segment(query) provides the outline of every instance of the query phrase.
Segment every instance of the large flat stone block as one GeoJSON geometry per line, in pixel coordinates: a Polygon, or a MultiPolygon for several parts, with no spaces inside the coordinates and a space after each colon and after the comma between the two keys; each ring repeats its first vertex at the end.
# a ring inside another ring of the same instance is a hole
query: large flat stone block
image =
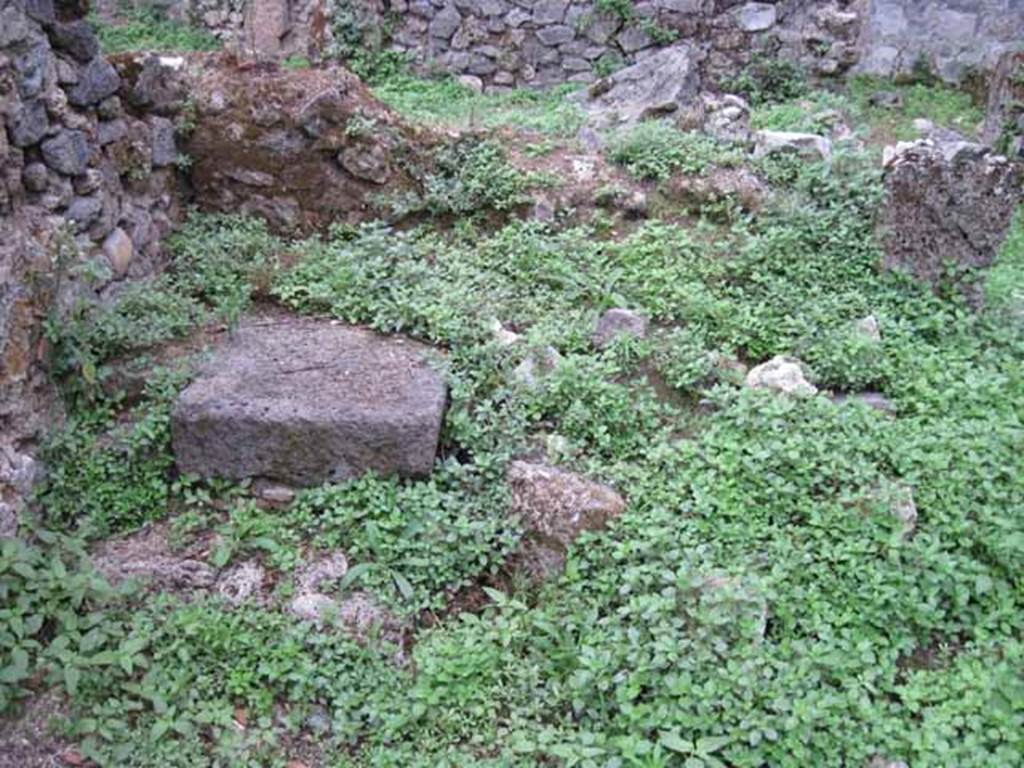
{"type": "Polygon", "coordinates": [[[248,320],[218,348],[195,380],[182,392],[172,414],[173,445],[179,470],[207,477],[268,478],[295,486],[310,486],[329,481],[342,481],[369,471],[406,476],[422,476],[432,471],[448,392],[442,376],[430,362],[430,348],[415,342],[314,319],[248,320]]]}

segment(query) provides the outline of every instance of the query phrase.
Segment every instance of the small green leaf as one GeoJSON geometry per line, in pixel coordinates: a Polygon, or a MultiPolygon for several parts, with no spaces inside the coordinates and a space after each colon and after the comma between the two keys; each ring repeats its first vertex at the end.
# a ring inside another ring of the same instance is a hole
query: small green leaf
{"type": "Polygon", "coordinates": [[[690,740],[682,738],[678,733],[670,732],[660,734],[659,743],[668,749],[681,754],[692,754],[694,751],[694,745],[690,740]]]}
{"type": "Polygon", "coordinates": [[[348,570],[344,577],[341,580],[339,584],[339,590],[344,591],[359,580],[362,576],[371,570],[374,564],[372,563],[359,563],[348,570]]]}
{"type": "Polygon", "coordinates": [[[68,693],[72,696],[76,696],[81,676],[80,670],[72,666],[64,667],[64,682],[68,693]]]}
{"type": "Polygon", "coordinates": [[[414,589],[408,580],[401,574],[393,571],[392,576],[396,586],[405,600],[412,600],[415,594],[414,589]]]}

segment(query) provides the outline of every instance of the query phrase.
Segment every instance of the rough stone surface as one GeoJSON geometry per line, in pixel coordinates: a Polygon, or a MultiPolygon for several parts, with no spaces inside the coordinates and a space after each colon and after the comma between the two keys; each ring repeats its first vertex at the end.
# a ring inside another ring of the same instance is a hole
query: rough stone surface
{"type": "Polygon", "coordinates": [[[764,130],[755,133],[755,158],[781,152],[791,152],[803,157],[814,159],[827,160],[831,157],[832,149],[830,140],[826,137],[804,133],[764,130]]]}
{"type": "Polygon", "coordinates": [[[83,132],[75,130],[65,130],[54,137],[42,143],[41,150],[43,159],[48,166],[54,170],[65,175],[72,176],[81,174],[86,170],[90,156],[90,149],[86,136],[83,132]]]}
{"type": "Polygon", "coordinates": [[[641,314],[625,308],[612,308],[603,313],[599,319],[592,337],[592,342],[596,348],[602,349],[610,345],[615,339],[623,337],[643,338],[646,336],[649,324],[649,320],[641,314]]]}
{"type": "Polygon", "coordinates": [[[262,588],[267,576],[265,569],[258,563],[254,561],[243,561],[220,574],[216,582],[215,590],[232,605],[241,605],[247,601],[262,599],[262,588]]]}
{"type": "Polygon", "coordinates": [[[982,136],[985,143],[995,146],[997,150],[1015,158],[1024,159],[1024,51],[1008,53],[1002,57],[991,78],[987,114],[982,136]]]}
{"type": "Polygon", "coordinates": [[[49,126],[45,103],[40,99],[27,102],[23,102],[13,115],[8,126],[8,130],[11,144],[16,147],[28,147],[38,142],[44,137],[49,126]]]}
{"type": "Polygon", "coordinates": [[[140,277],[162,266],[156,243],[175,219],[180,201],[174,180],[168,173],[151,173],[141,182],[132,173],[149,171],[148,165],[129,162],[132,156],[148,154],[147,136],[139,133],[140,116],[123,116],[121,134],[100,130],[117,100],[111,93],[120,86],[120,78],[96,52],[95,40],[84,17],[87,4],[61,3],[59,20],[53,3],[46,0],[0,0],[0,511],[6,528],[14,525],[41,470],[32,457],[45,432],[60,415],[60,404],[46,370],[41,322],[57,307],[68,308],[98,300],[95,291],[105,290],[102,277],[95,285],[83,280],[54,280],[54,237],[69,219],[75,224],[75,254],[64,267],[70,275],[102,255],[101,241],[120,222],[140,255],[136,268],[140,277]],[[134,225],[145,219],[146,227],[134,225]]]}
{"type": "Polygon", "coordinates": [[[594,125],[606,126],[636,122],[646,118],[671,114],[696,99],[699,92],[698,50],[690,45],[681,44],[664,49],[636,64],[613,74],[597,87],[591,87],[592,98],[584,105],[594,125]]]}
{"type": "Polygon", "coordinates": [[[172,165],[176,160],[178,156],[175,138],[175,125],[167,118],[159,116],[150,117],[148,122],[151,133],[151,160],[153,167],[162,167],[172,165]]]}
{"type": "Polygon", "coordinates": [[[112,65],[102,57],[96,57],[81,71],[78,83],[68,92],[67,96],[69,103],[75,106],[82,107],[93,105],[116,93],[120,85],[120,77],[112,65]]]}
{"type": "Polygon", "coordinates": [[[795,359],[783,356],[778,356],[751,369],[746,376],[746,386],[756,389],[770,389],[786,394],[802,396],[816,394],[818,389],[805,378],[801,363],[795,359]]]}
{"type": "Polygon", "coordinates": [[[344,553],[336,552],[318,558],[312,562],[300,568],[296,576],[296,589],[301,592],[317,592],[321,586],[340,579],[344,577],[348,571],[348,561],[344,553]]]}
{"type": "Polygon", "coordinates": [[[50,29],[50,37],[54,47],[67,51],[71,55],[79,62],[87,63],[97,56],[99,52],[99,43],[89,23],[84,20],[76,20],[71,22],[54,24],[50,29]]]}
{"type": "Polygon", "coordinates": [[[772,4],[760,2],[749,2],[739,7],[737,13],[737,20],[741,29],[746,32],[760,32],[768,30],[775,25],[777,18],[776,7],[772,4]]]}
{"type": "MultiPolygon", "coordinates": [[[[884,180],[886,193],[880,223],[885,251],[884,267],[908,273],[935,286],[947,276],[947,263],[952,262],[956,269],[955,277],[991,265],[1007,233],[1012,217],[1024,194],[1024,164],[994,155],[984,146],[965,142],[940,142],[924,140],[902,146],[889,157],[884,180]]],[[[977,305],[983,298],[980,283],[966,289],[968,299],[977,305]]]]}
{"type": "Polygon", "coordinates": [[[621,515],[625,508],[625,501],[615,490],[575,474],[544,464],[515,461],[509,466],[507,477],[511,492],[511,512],[520,517],[531,533],[548,543],[565,547],[585,531],[601,529],[612,519],[621,515]]]}
{"type": "Polygon", "coordinates": [[[255,73],[222,68],[205,72],[195,86],[196,127],[183,151],[193,159],[192,182],[197,204],[204,209],[260,215],[278,230],[320,230],[337,221],[355,222],[370,217],[379,203],[380,185],[386,181],[395,193],[413,188],[419,183],[409,168],[426,155],[419,148],[432,138],[408,127],[380,103],[354,75],[340,68],[270,71],[255,73]],[[372,130],[349,130],[355,117],[362,126],[372,125],[372,130]],[[400,164],[394,158],[404,151],[408,160],[400,164]]]}
{"type": "Polygon", "coordinates": [[[190,591],[211,588],[216,581],[216,572],[211,566],[199,559],[197,552],[189,551],[174,553],[168,543],[168,531],[166,525],[153,525],[145,528],[137,533],[118,539],[106,541],[99,546],[92,559],[97,570],[114,583],[129,580],[138,580],[163,589],[190,591]]]}
{"type": "Polygon", "coordinates": [[[424,476],[432,470],[448,391],[441,376],[429,361],[429,349],[420,344],[321,321],[283,318],[262,321],[252,317],[216,352],[208,365],[181,394],[172,414],[173,446],[179,470],[207,477],[264,477],[299,487],[349,479],[368,471],[406,476],[424,476]]]}
{"type": "Polygon", "coordinates": [[[860,53],[857,71],[887,76],[910,72],[918,62],[924,62],[931,71],[948,81],[958,81],[971,71],[991,69],[1006,50],[1019,46],[1024,36],[1024,4],[1002,0],[876,0],[867,3],[858,42],[860,53]]]}
{"type": "Polygon", "coordinates": [[[118,226],[103,241],[102,249],[115,275],[120,278],[127,274],[134,252],[134,246],[128,234],[118,226]]]}

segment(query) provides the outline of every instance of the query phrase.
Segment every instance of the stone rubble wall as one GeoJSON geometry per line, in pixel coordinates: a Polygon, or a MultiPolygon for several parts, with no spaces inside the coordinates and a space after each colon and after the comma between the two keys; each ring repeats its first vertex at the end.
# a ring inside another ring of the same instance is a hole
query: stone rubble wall
{"type": "Polygon", "coordinates": [[[67,309],[83,296],[107,295],[129,280],[151,274],[161,267],[159,242],[179,216],[181,196],[174,115],[166,110],[140,109],[138,94],[127,89],[121,71],[99,54],[99,45],[76,3],[73,9],[53,0],[0,0],[0,536],[10,532],[17,503],[28,493],[38,473],[30,449],[57,416],[52,387],[45,374],[46,345],[42,330],[45,319],[59,308],[67,309]]]}
{"type": "Polygon", "coordinates": [[[1024,46],[1024,4],[1018,0],[772,0],[766,3],[731,0],[635,0],[628,18],[601,9],[593,0],[274,0],[161,0],[177,15],[205,27],[222,39],[266,55],[318,55],[332,50],[332,39],[345,34],[354,17],[378,19],[366,27],[386,34],[390,49],[406,53],[425,71],[441,70],[474,77],[491,89],[592,81],[617,65],[636,63],[673,40],[697,45],[706,53],[705,70],[713,81],[723,81],[736,74],[757,52],[802,63],[810,72],[828,77],[854,71],[887,76],[910,72],[920,62],[949,82],[958,82],[973,71],[990,70],[1004,51],[1024,46]]]}
{"type": "Polygon", "coordinates": [[[447,70],[480,78],[486,85],[498,87],[549,85],[566,82],[590,83],[617,65],[632,64],[654,54],[668,42],[693,42],[705,53],[704,71],[713,80],[725,80],[734,75],[758,52],[798,61],[812,71],[828,75],[845,71],[856,62],[855,42],[858,32],[858,15],[836,2],[727,3],[710,0],[645,0],[635,3],[630,19],[599,10],[591,0],[456,0],[440,7],[429,0],[397,0],[391,4],[399,19],[393,34],[393,47],[407,52],[424,67],[439,66],[447,70]]]}
{"type": "Polygon", "coordinates": [[[733,0],[638,0],[631,20],[598,11],[593,0],[392,0],[393,48],[406,51],[422,64],[478,77],[490,86],[547,85],[564,82],[590,82],[602,73],[602,61],[632,63],[650,55],[670,39],[697,44],[706,54],[705,73],[719,83],[736,74],[757,53],[797,62],[816,75],[832,76],[852,71],[889,76],[911,72],[919,62],[947,81],[956,82],[973,72],[991,70],[1004,51],[1024,46],[1024,3],[1016,0],[780,0],[773,2],[737,2],[733,0]]]}

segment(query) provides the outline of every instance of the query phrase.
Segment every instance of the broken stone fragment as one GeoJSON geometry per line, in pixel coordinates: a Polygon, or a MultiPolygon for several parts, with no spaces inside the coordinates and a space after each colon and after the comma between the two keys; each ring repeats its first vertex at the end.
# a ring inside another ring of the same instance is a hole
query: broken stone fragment
{"type": "Polygon", "coordinates": [[[278,484],[268,483],[257,484],[256,493],[257,497],[262,501],[272,506],[284,506],[290,504],[295,498],[295,491],[290,487],[278,484]]]}
{"type": "Polygon", "coordinates": [[[216,581],[216,570],[190,553],[172,554],[167,537],[167,525],[157,524],[145,528],[133,534],[117,539],[103,542],[92,556],[93,564],[102,575],[115,584],[130,579],[138,579],[162,589],[185,590],[210,589],[216,581]]]}
{"type": "Polygon", "coordinates": [[[121,83],[120,78],[113,66],[103,56],[97,56],[85,67],[80,72],[78,83],[68,91],[67,97],[70,104],[77,107],[86,107],[97,103],[116,93],[121,83]]]}
{"type": "Polygon", "coordinates": [[[778,131],[762,130],[756,132],[754,137],[755,143],[754,157],[759,158],[781,152],[793,153],[800,157],[815,160],[826,160],[830,159],[832,152],[831,142],[826,137],[805,133],[778,131]]]}
{"type": "Polygon", "coordinates": [[[776,7],[770,3],[758,2],[749,2],[737,8],[736,15],[737,24],[743,31],[751,33],[765,31],[774,26],[777,20],[777,14],[776,7]]]}
{"type": "Polygon", "coordinates": [[[80,19],[68,22],[59,22],[51,26],[48,36],[55,47],[68,53],[79,62],[86,63],[90,61],[100,53],[100,45],[91,24],[85,20],[80,19]]]}
{"type": "Polygon", "coordinates": [[[69,176],[76,176],[84,173],[89,163],[91,152],[86,136],[83,132],[76,130],[65,130],[41,144],[42,157],[47,166],[60,173],[69,176]]]}
{"type": "Polygon", "coordinates": [[[700,52],[690,44],[680,43],[663,49],[593,85],[590,90],[591,99],[585,104],[591,123],[598,128],[638,122],[643,119],[672,114],[697,99],[699,91],[699,78],[698,67],[701,56],[700,52]]]}
{"type": "Polygon", "coordinates": [[[402,634],[402,624],[367,594],[359,592],[337,599],[321,592],[301,592],[288,603],[287,609],[289,613],[319,626],[334,626],[344,631],[360,642],[367,642],[377,631],[384,640],[399,644],[402,634]]]}
{"type": "Polygon", "coordinates": [[[621,515],[625,508],[625,501],[614,489],[583,477],[548,465],[515,460],[508,468],[507,478],[511,492],[511,511],[523,521],[528,531],[537,534],[546,540],[564,546],[569,544],[585,531],[598,530],[604,527],[608,521],[621,515]]]}
{"type": "Polygon", "coordinates": [[[462,75],[457,78],[457,82],[464,87],[473,92],[479,94],[483,93],[484,89],[484,84],[480,77],[466,74],[468,75],[462,75]]]}
{"type": "Polygon", "coordinates": [[[599,319],[592,337],[592,342],[597,349],[603,349],[611,345],[614,340],[624,337],[642,339],[646,337],[649,324],[648,319],[639,313],[623,308],[612,308],[603,313],[599,319]]]}
{"type": "Polygon", "coordinates": [[[415,477],[427,475],[433,467],[448,391],[441,374],[431,365],[429,348],[419,343],[311,319],[288,318],[248,319],[215,350],[208,364],[180,395],[172,414],[173,448],[180,471],[205,477],[266,478],[298,488],[346,480],[367,472],[415,477]]]}
{"type": "Polygon", "coordinates": [[[42,163],[37,162],[26,165],[22,172],[22,181],[23,185],[27,191],[35,193],[41,193],[45,191],[47,187],[48,177],[47,167],[42,163]]]}
{"type": "Polygon", "coordinates": [[[511,492],[511,513],[519,518],[526,528],[526,535],[512,562],[536,582],[555,576],[564,570],[568,545],[585,531],[601,529],[612,519],[621,515],[626,503],[614,489],[583,477],[545,464],[516,461],[509,466],[507,478],[511,492]]]}
{"type": "Polygon", "coordinates": [[[873,106],[889,109],[897,109],[903,106],[903,100],[902,96],[899,92],[893,91],[882,90],[874,92],[870,95],[868,101],[873,106]]]}
{"type": "Polygon", "coordinates": [[[338,605],[330,596],[319,593],[302,593],[295,596],[288,605],[288,611],[301,619],[316,623],[325,623],[337,617],[338,605]]]}
{"type": "Polygon", "coordinates": [[[490,330],[495,341],[502,346],[511,346],[520,340],[520,335],[510,330],[506,329],[500,321],[495,318],[490,322],[490,330]]]}
{"type": "Polygon", "coordinates": [[[801,396],[807,396],[817,394],[817,388],[806,379],[800,361],[786,356],[778,356],[757,366],[750,370],[746,377],[746,386],[755,389],[770,389],[787,394],[801,396]]]}
{"type": "Polygon", "coordinates": [[[124,230],[119,227],[113,230],[105,239],[102,246],[102,250],[107,258],[111,268],[117,278],[122,278],[127,274],[133,256],[134,248],[132,241],[124,230]]]}

